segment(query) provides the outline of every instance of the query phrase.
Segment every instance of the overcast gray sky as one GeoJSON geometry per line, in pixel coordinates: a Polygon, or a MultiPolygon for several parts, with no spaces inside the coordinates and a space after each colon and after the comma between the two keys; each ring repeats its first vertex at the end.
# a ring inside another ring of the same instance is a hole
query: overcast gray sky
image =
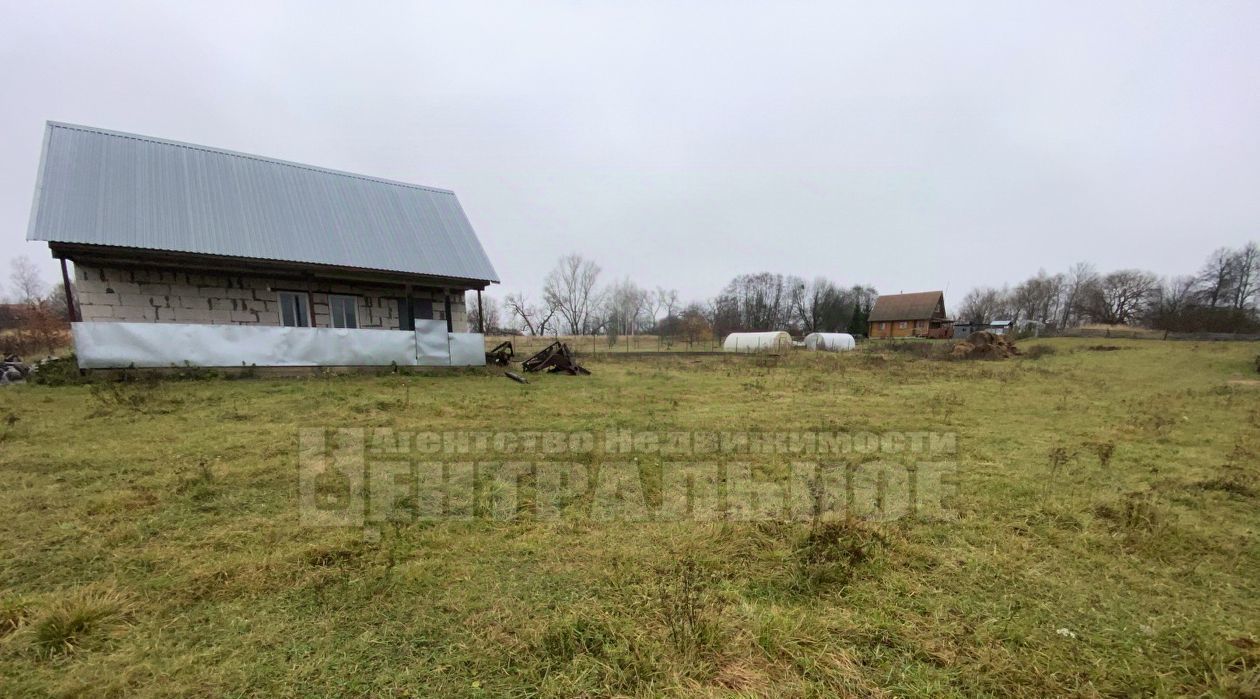
{"type": "Polygon", "coordinates": [[[44,2],[0,0],[0,274],[17,253],[36,258],[50,281],[58,274],[44,244],[24,242],[44,120],[60,120],[209,145],[455,190],[505,284],[494,291],[536,290],[559,254],[575,250],[598,261],[608,276],[677,288],[685,299],[710,297],[734,274],[764,270],[872,284],[886,292],[949,288],[952,303],[973,285],[1004,283],[1087,259],[1102,268],[1141,267],[1163,274],[1193,272],[1212,249],[1260,237],[1260,2],[774,2],[616,3],[44,2]]]}

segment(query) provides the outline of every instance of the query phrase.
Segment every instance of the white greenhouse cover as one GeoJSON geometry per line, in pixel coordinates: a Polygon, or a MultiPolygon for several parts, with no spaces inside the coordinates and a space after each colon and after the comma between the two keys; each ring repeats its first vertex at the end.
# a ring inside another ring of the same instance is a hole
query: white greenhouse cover
{"type": "Polygon", "coordinates": [[[723,350],[729,352],[768,352],[787,351],[792,348],[792,341],[790,336],[787,332],[779,331],[771,332],[748,332],[732,333],[727,336],[723,344],[723,350]]]}
{"type": "Polygon", "coordinates": [[[86,369],[144,367],[197,366],[201,367],[280,366],[480,366],[485,364],[483,335],[473,333],[446,333],[444,322],[440,322],[440,336],[428,322],[422,331],[418,320],[417,331],[159,323],[79,322],[71,324],[79,367],[86,369]]]}
{"type": "Polygon", "coordinates": [[[853,350],[856,345],[855,339],[851,334],[843,333],[809,333],[804,339],[804,346],[810,350],[839,352],[853,350]]]}

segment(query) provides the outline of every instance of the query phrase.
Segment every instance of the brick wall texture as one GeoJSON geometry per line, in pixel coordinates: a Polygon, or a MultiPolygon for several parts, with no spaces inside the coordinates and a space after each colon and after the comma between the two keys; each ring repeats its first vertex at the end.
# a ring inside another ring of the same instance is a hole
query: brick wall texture
{"type": "MultiPolygon", "coordinates": [[[[83,321],[157,322],[210,324],[281,325],[278,291],[307,291],[317,327],[331,327],[328,299],[329,294],[351,295],[357,298],[359,328],[399,329],[398,300],[401,290],[348,282],[311,282],[222,273],[104,267],[76,263],[73,289],[83,321]]],[[[432,300],[434,319],[444,319],[443,290],[413,287],[412,298],[432,300]]],[[[467,331],[467,320],[462,291],[452,290],[452,326],[457,333],[467,331]]]]}

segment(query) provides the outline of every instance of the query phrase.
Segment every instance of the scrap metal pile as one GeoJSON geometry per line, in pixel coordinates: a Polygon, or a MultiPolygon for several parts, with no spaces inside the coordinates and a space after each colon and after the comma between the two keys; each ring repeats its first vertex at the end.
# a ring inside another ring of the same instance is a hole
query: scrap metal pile
{"type": "MultiPolygon", "coordinates": [[[[565,373],[571,375],[590,375],[590,371],[578,364],[571,349],[564,343],[557,341],[523,361],[522,366],[525,372],[534,373],[540,372],[555,373],[565,373]]],[[[515,354],[511,341],[504,341],[485,354],[487,365],[495,365],[508,368],[513,361],[515,354]]],[[[513,371],[507,371],[503,373],[508,378],[519,383],[526,384],[528,380],[513,371]]]]}
{"type": "Polygon", "coordinates": [[[0,363],[0,385],[23,382],[29,375],[31,371],[31,367],[22,361],[21,358],[15,355],[5,356],[2,363],[0,363]]]}
{"type": "Polygon", "coordinates": [[[492,364],[500,366],[508,366],[511,362],[514,356],[514,349],[511,341],[504,341],[488,352],[486,352],[486,361],[488,365],[492,364]]]}
{"type": "Polygon", "coordinates": [[[532,373],[543,371],[551,373],[563,372],[572,375],[590,375],[591,372],[577,363],[571,350],[566,344],[557,341],[525,360],[522,364],[525,371],[532,373]]]}

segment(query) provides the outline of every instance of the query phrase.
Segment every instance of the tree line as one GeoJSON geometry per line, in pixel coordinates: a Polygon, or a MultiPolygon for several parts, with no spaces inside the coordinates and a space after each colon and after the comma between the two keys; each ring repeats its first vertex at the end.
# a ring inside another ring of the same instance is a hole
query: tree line
{"type": "MultiPolygon", "coordinates": [[[[682,303],[676,289],[644,289],[628,278],[605,283],[599,264],[576,253],[563,256],[546,276],[540,294],[512,293],[499,302],[485,295],[486,331],[497,334],[568,335],[607,334],[610,338],[645,333],[699,340],[741,331],[785,330],[800,335],[816,332],[866,333],[867,319],[878,293],[872,285],[844,285],[822,277],[807,281],[799,276],[765,272],[737,275],[713,298],[682,303]]],[[[1185,332],[1260,332],[1260,249],[1254,241],[1236,249],[1221,248],[1212,253],[1196,273],[1164,278],[1144,270],[1126,269],[1103,273],[1087,262],[1077,263],[1063,273],[1049,274],[1043,270],[1012,287],[980,287],[970,290],[955,307],[952,317],[963,323],[989,323],[996,320],[1034,321],[1051,330],[1089,324],[1130,325],[1185,332]]],[[[482,311],[470,297],[469,319],[477,328],[482,311]]]]}
{"type": "Polygon", "coordinates": [[[1036,321],[1050,328],[1067,328],[1089,323],[1140,326],[1179,332],[1260,332],[1256,306],[1260,289],[1260,248],[1253,241],[1237,249],[1221,248],[1213,252],[1196,273],[1162,278],[1150,272],[1129,268],[1102,274],[1086,262],[1077,263],[1063,273],[1049,275],[1043,270],[1012,288],[979,287],[968,292],[958,308],[957,317],[960,322],[985,323],[999,319],[1036,321]]]}
{"type": "Polygon", "coordinates": [[[677,290],[661,287],[647,290],[628,278],[604,283],[600,266],[577,253],[562,257],[544,279],[542,290],[536,297],[523,293],[508,294],[500,303],[483,294],[481,309],[472,295],[467,299],[470,324],[478,328],[484,312],[486,332],[497,334],[566,335],[607,335],[611,341],[624,335],[653,334],[698,341],[739,331],[786,330],[800,334],[815,332],[865,332],[866,320],[877,293],[873,286],[843,286],[823,277],[808,281],[800,277],[766,272],[736,276],[712,299],[682,303],[677,290]]]}
{"type": "MultiPolygon", "coordinates": [[[[799,335],[815,332],[846,332],[864,334],[877,291],[872,285],[844,285],[823,277],[807,281],[799,276],[765,272],[737,275],[712,298],[683,303],[676,289],[641,287],[628,277],[607,282],[599,265],[577,253],[562,256],[546,276],[539,294],[513,293],[499,301],[484,295],[484,310],[470,294],[468,306],[471,325],[478,328],[484,312],[486,331],[494,334],[569,335],[606,335],[612,340],[624,335],[655,334],[697,341],[740,331],[786,330],[799,335]]],[[[1043,270],[1012,287],[978,287],[966,293],[952,315],[961,323],[986,323],[998,320],[1036,321],[1053,330],[1086,324],[1133,325],[1180,332],[1260,332],[1260,246],[1252,241],[1238,248],[1217,248],[1194,274],[1165,277],[1134,268],[1101,273],[1088,262],[1077,263],[1063,273],[1049,274],[1043,270]]],[[[0,305],[0,330],[19,326],[43,328],[37,333],[44,337],[66,321],[65,291],[61,284],[46,286],[28,257],[19,257],[11,261],[7,303],[0,305]]]]}

